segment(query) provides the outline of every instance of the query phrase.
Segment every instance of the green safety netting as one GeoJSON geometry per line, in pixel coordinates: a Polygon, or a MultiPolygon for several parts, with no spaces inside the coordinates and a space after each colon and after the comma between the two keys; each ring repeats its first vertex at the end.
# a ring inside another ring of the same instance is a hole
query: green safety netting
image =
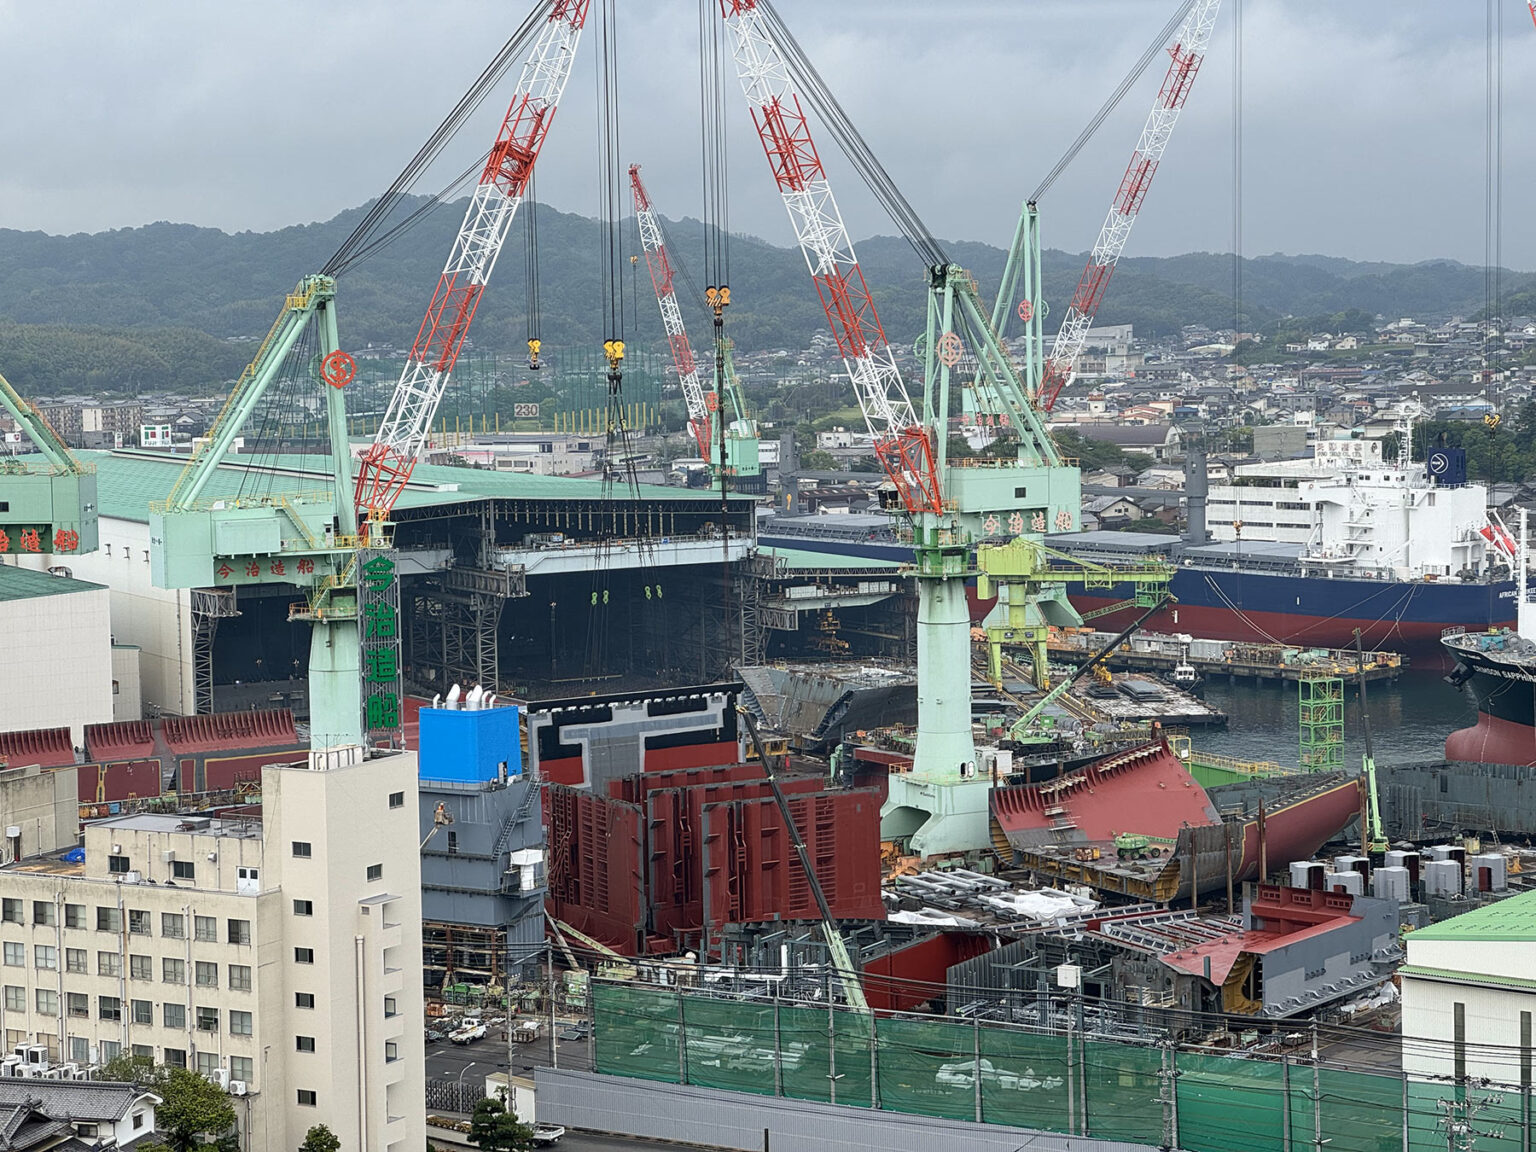
{"type": "Polygon", "coordinates": [[[774,1006],[685,996],[682,1003],[686,1042],[684,1066],[689,1084],[728,1090],[772,1095],[777,1093],[775,1073],[776,1045],[774,1006]]]}
{"type": "Polygon", "coordinates": [[[603,1073],[676,1083],[681,1081],[678,1047],[680,1022],[678,993],[640,986],[594,983],[593,991],[595,1068],[603,1073]]]}
{"type": "Polygon", "coordinates": [[[1068,1133],[1075,1131],[1075,1101],[1069,1101],[1067,1045],[1064,1037],[1035,1034],[1018,1030],[984,1026],[981,1030],[981,1058],[992,1065],[992,1075],[987,1075],[987,1064],[983,1063],[982,1104],[984,1121],[1068,1133]]]}
{"type": "MultiPolygon", "coordinates": [[[[878,1022],[878,1062],[881,1105],[888,1109],[943,1118],[974,1121],[977,1117],[979,1095],[976,1080],[976,1049],[979,1034],[972,1025],[940,1020],[883,1019],[878,1022]]],[[[981,1066],[983,1082],[988,1074],[989,1064],[984,1061],[981,1066]]]]}
{"type": "Polygon", "coordinates": [[[1090,1041],[1083,1044],[1082,1061],[1086,1091],[1086,1134],[1097,1138],[1160,1145],[1164,1143],[1165,1105],[1161,1102],[1163,1057],[1159,1050],[1120,1044],[1090,1041]]]}
{"type": "Polygon", "coordinates": [[[593,982],[595,1066],[602,1073],[760,1094],[883,1109],[949,1119],[986,1122],[1158,1146],[1176,1130],[1176,1146],[1189,1152],[1319,1152],[1320,1145],[1329,1152],[1441,1152],[1449,1146],[1445,1102],[1470,1101],[1475,1152],[1524,1152],[1520,1091],[1404,1081],[1401,1075],[1365,1073],[1228,1056],[1180,1053],[1168,1058],[1160,1048],[1037,1034],[1016,1027],[945,1019],[873,1018],[846,1009],[718,999],[653,987],[593,982]],[[1165,1085],[1172,1069],[1176,1110],[1165,1085]]]}
{"type": "Polygon", "coordinates": [[[1285,1097],[1283,1069],[1279,1064],[1219,1056],[1180,1054],[1177,1058],[1177,1122],[1180,1148],[1229,1152],[1286,1152],[1284,1136],[1285,1097]]]}

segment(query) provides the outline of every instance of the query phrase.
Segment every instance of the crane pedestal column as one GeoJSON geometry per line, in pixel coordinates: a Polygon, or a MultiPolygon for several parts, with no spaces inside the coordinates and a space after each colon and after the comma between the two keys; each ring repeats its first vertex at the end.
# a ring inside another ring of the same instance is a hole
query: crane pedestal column
{"type": "Polygon", "coordinates": [[[991,781],[979,771],[971,721],[970,618],[966,598],[967,561],[964,548],[918,551],[918,726],[914,764],[908,773],[892,773],[882,817],[882,838],[909,838],[911,851],[923,857],[984,849],[990,844],[988,797],[991,781]]]}

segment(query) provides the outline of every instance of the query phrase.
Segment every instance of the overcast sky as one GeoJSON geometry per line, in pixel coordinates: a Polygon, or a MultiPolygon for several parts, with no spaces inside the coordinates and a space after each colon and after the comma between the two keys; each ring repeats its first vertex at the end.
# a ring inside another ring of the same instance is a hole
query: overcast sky
{"type": "MultiPolygon", "coordinates": [[[[523,0],[139,0],[0,1],[0,226],[54,232],[94,231],[168,220],[242,231],[323,219],[380,193],[523,16],[523,0]]],[[[1371,260],[1484,259],[1485,0],[1243,0],[1244,253],[1315,252],[1371,260]]],[[[778,0],[779,9],[898,184],[939,236],[1006,244],[1025,197],[1172,13],[1174,0],[778,0]]],[[[698,0],[618,0],[624,160],[643,163],[657,207],[668,216],[699,215],[698,0]]],[[[1128,250],[1145,256],[1233,248],[1234,0],[1226,0],[1211,49],[1128,250]]],[[[1504,0],[1505,264],[1536,269],[1536,228],[1527,209],[1536,175],[1536,37],[1523,0],[1504,0]]],[[[1090,246],[1165,66],[1160,59],[1042,203],[1045,243],[1077,252],[1090,246]]],[[[540,166],[541,197],[563,211],[597,212],[592,28],[540,166]]],[[[791,238],[738,88],[730,88],[732,226],[785,243],[791,238]]],[[[511,89],[508,79],[424,185],[436,189],[489,144],[511,89]]],[[[894,231],[841,159],[828,160],[851,231],[857,237],[894,231]]]]}

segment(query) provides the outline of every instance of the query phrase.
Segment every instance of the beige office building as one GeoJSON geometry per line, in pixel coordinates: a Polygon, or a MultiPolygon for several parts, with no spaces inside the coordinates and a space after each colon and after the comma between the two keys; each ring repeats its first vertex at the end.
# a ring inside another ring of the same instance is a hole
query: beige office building
{"type": "Polygon", "coordinates": [[[0,1023],[9,1053],[28,1045],[44,1046],[49,1063],[89,1066],[129,1051],[196,1069],[234,1094],[246,1149],[296,1148],[311,1125],[324,1122],[348,1148],[419,1150],[425,1145],[419,862],[416,846],[416,757],[399,753],[362,761],[358,749],[342,749],[301,764],[264,768],[262,806],[218,815],[134,814],[86,826],[84,863],[69,863],[55,855],[24,859],[0,870],[0,1023]]]}

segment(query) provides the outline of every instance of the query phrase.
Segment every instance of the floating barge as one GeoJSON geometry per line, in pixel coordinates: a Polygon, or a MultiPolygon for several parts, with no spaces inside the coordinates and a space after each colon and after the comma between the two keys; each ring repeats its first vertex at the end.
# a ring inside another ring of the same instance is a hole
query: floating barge
{"type": "MultiPolygon", "coordinates": [[[[1247,679],[1263,682],[1294,683],[1308,677],[1322,676],[1356,677],[1356,657],[1352,650],[1308,648],[1286,645],[1196,638],[1182,634],[1141,633],[1127,640],[1104,659],[1109,668],[1164,674],[1186,663],[1204,677],[1224,676],[1230,680],[1247,679]]],[[[1047,647],[1052,658],[1068,663],[1090,658],[1114,639],[1115,632],[1061,630],[1052,634],[1047,647]]],[[[1364,654],[1363,673],[1368,681],[1396,681],[1409,665],[1408,657],[1396,652],[1378,651],[1364,654]]]]}

